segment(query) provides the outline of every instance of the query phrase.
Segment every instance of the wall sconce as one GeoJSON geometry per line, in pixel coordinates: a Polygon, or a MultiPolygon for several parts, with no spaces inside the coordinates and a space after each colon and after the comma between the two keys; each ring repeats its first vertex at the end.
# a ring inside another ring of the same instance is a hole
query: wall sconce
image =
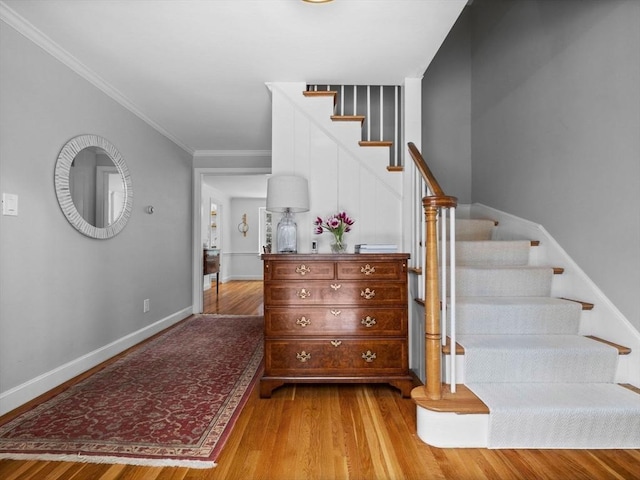
{"type": "Polygon", "coordinates": [[[244,237],[246,237],[249,227],[247,223],[247,215],[245,212],[242,217],[242,221],[239,225],[238,223],[238,228],[239,232],[243,234],[244,237]]]}

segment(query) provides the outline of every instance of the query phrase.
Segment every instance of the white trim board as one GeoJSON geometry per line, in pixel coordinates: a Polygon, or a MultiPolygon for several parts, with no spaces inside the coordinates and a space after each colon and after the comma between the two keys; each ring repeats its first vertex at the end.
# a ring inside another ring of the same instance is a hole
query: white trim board
{"type": "Polygon", "coordinates": [[[189,306],[156,322],[140,329],[95,350],[42,374],[20,385],[0,393],[0,415],[3,415],[49,391],[56,387],[90,369],[160,332],[186,318],[191,314],[192,306],[189,306]]]}

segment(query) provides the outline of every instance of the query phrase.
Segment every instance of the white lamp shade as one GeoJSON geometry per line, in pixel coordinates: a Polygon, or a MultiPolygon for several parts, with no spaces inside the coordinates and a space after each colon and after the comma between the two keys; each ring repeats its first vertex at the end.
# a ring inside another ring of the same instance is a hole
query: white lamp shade
{"type": "Polygon", "coordinates": [[[276,175],[269,178],[267,184],[267,191],[266,210],[273,212],[304,212],[309,211],[308,181],[302,177],[290,175],[276,175]]]}

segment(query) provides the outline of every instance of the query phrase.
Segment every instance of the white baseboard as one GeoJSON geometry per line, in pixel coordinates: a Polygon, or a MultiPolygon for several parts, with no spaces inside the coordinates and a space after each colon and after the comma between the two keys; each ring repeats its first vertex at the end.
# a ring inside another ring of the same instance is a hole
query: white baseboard
{"type": "Polygon", "coordinates": [[[82,356],[6,391],[0,393],[0,416],[5,414],[62,384],[67,381],[107,360],[191,315],[193,308],[189,306],[152,324],[82,356]]]}

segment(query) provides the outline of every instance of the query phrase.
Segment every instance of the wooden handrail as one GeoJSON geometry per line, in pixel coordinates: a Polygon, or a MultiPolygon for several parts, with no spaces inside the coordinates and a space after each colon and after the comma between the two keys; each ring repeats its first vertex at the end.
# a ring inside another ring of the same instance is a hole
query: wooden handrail
{"type": "Polygon", "coordinates": [[[440,323],[439,277],[437,243],[437,216],[440,208],[456,208],[458,198],[445,195],[442,189],[417,148],[413,143],[409,142],[408,147],[415,164],[425,182],[428,186],[432,195],[425,196],[422,200],[425,217],[425,257],[426,263],[424,279],[425,283],[425,351],[426,372],[425,393],[426,397],[432,400],[439,400],[442,396],[442,375],[441,371],[442,355],[442,333],[440,323]]]}

